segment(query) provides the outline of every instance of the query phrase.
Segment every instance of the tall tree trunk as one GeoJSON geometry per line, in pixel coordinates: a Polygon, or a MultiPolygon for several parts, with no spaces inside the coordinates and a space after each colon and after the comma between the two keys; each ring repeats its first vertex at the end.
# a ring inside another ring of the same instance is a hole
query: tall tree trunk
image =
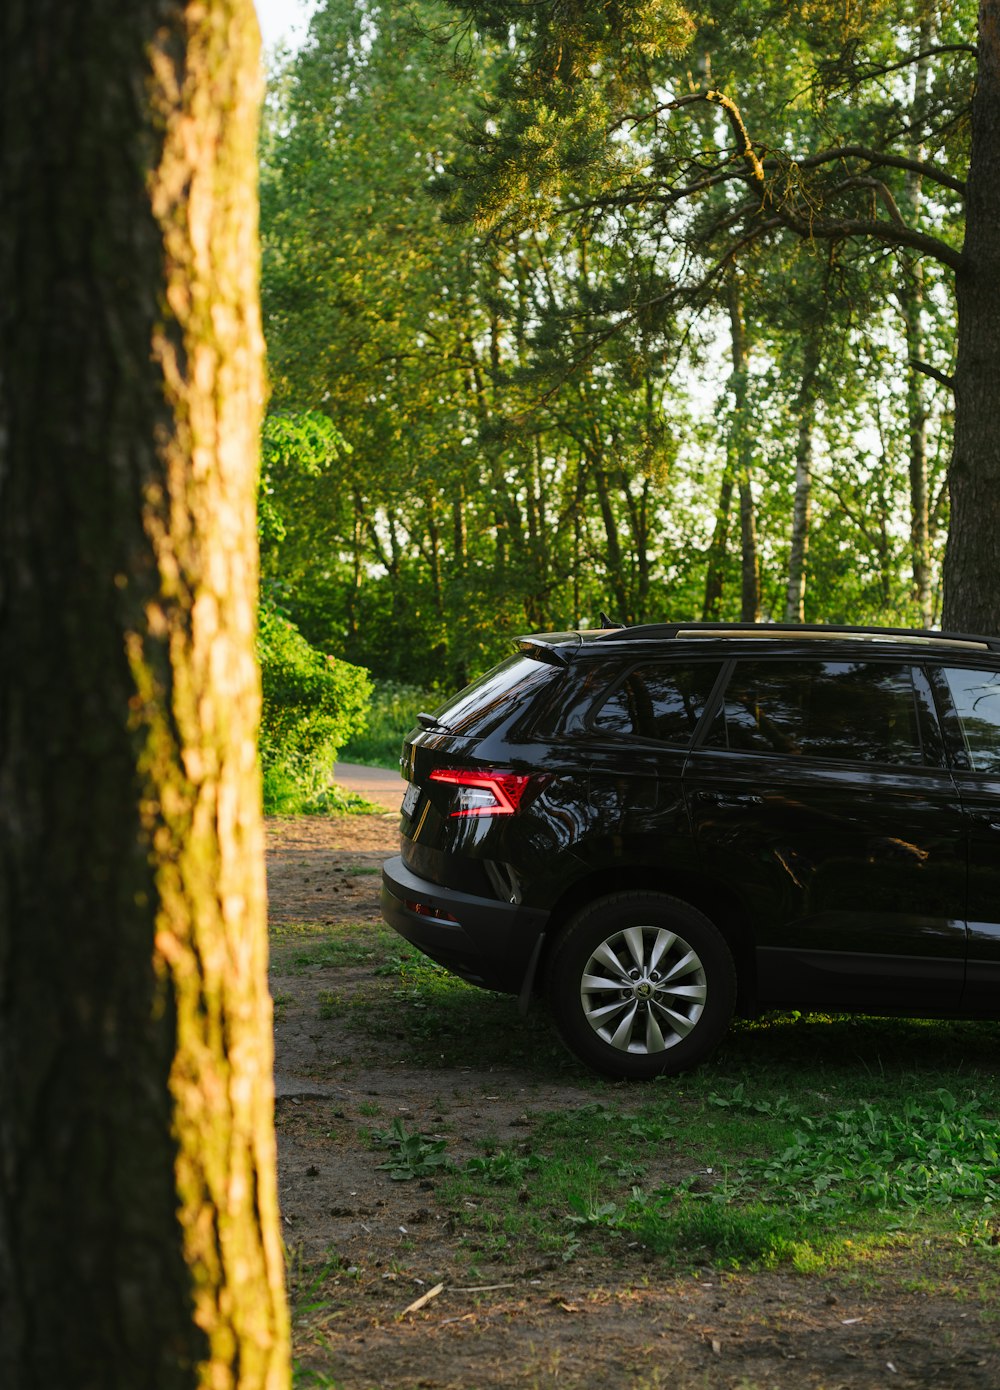
{"type": "MultiPolygon", "coordinates": [[[[924,354],[923,313],[923,267],[918,259],[909,264],[903,264],[897,297],[904,326],[907,354],[907,404],[909,444],[910,528],[913,594],[922,627],[930,627],[933,616],[927,453],[927,414],[924,379],[916,364],[922,362],[924,354]]],[[[908,170],[904,179],[904,201],[912,224],[917,226],[922,202],[922,182],[919,172],[908,170]]],[[[922,59],[915,67],[913,107],[919,114],[926,100],[929,74],[929,59],[922,59]]],[[[934,40],[934,16],[926,16],[916,32],[917,52],[926,53],[934,40]]],[[[915,160],[923,160],[925,151],[918,141],[911,152],[915,160]]]]}
{"type": "Polygon", "coordinates": [[[752,489],[752,434],[748,421],[747,362],[746,338],[742,300],[735,273],[730,276],[728,287],[728,303],[730,318],[733,371],[731,381],[734,397],[733,430],[740,509],[741,537],[741,617],[743,621],[758,622],[760,615],[760,587],[755,508],[752,489]]]}
{"type": "Polygon", "coordinates": [[[581,607],[580,575],[581,555],[581,507],[573,507],[573,551],[571,576],[572,586],[572,628],[577,629],[580,625],[582,616],[581,607]]]}
{"type": "Polygon", "coordinates": [[[364,529],[364,511],[363,502],[359,492],[355,490],[353,496],[354,511],[353,515],[351,543],[352,563],[352,583],[347,596],[347,609],[348,629],[349,635],[356,636],[359,630],[358,619],[358,606],[361,595],[364,572],[364,549],[363,545],[364,529]]]}
{"type": "Polygon", "coordinates": [[[803,370],[795,408],[797,428],[793,514],[784,618],[786,622],[804,623],[804,603],[806,588],[808,546],[811,515],[811,498],[813,443],[816,403],[816,377],[819,359],[818,334],[808,336],[805,346],[803,370]]]}
{"type": "Polygon", "coordinates": [[[453,558],[454,571],[458,575],[464,574],[466,567],[466,551],[467,539],[465,509],[465,495],[464,484],[460,483],[452,504],[453,558]]]}
{"type": "Polygon", "coordinates": [[[755,507],[749,470],[741,470],[739,487],[741,531],[741,620],[748,622],[757,622],[760,618],[760,584],[755,507]]]}
{"type": "Polygon", "coordinates": [[[627,623],[631,620],[627,586],[625,582],[623,558],[618,533],[618,523],[613,511],[607,477],[604,468],[594,461],[593,472],[606,538],[606,573],[611,585],[611,590],[617,610],[615,616],[618,621],[627,623]]]}
{"type": "Polygon", "coordinates": [[[426,499],[428,547],[429,549],[429,561],[435,610],[440,615],[444,612],[440,529],[437,518],[437,499],[435,489],[429,489],[426,499]]]}
{"type": "MultiPolygon", "coordinates": [[[[644,478],[638,505],[633,508],[634,516],[634,528],[637,574],[635,596],[633,606],[635,621],[641,623],[648,620],[647,608],[651,583],[652,569],[649,548],[649,508],[651,484],[649,478],[644,478]]],[[[627,480],[623,476],[622,484],[627,490],[627,480]]]]}
{"type": "Polygon", "coordinates": [[[1000,0],[979,0],[978,79],[972,106],[971,156],[966,188],[966,224],[962,265],[957,274],[958,344],[955,377],[955,430],[949,481],[951,521],[945,559],[943,625],[948,629],[1000,634],[1000,390],[996,389],[1000,374],[1000,0]]]}
{"type": "Polygon", "coordinates": [[[933,608],[927,449],[927,410],[922,376],[912,363],[923,358],[922,303],[923,299],[922,270],[917,263],[904,271],[905,279],[898,293],[908,351],[907,402],[909,452],[910,542],[913,581],[912,590],[922,627],[931,626],[933,608]]]}
{"type": "Polygon", "coordinates": [[[733,488],[731,460],[727,453],[727,461],[721,484],[712,536],[708,548],[708,558],[702,616],[703,621],[715,621],[722,617],[722,604],[733,488]]]}
{"type": "Polygon", "coordinates": [[[289,1383],[288,1334],[276,1189],[260,796],[254,746],[260,694],[253,654],[257,583],[254,515],[261,384],[254,177],[260,46],[251,0],[177,4],[7,0],[0,46],[0,199],[7,215],[0,247],[0,1321],[0,1383],[8,1390],[45,1386],[95,1390],[281,1387],[289,1383]]]}

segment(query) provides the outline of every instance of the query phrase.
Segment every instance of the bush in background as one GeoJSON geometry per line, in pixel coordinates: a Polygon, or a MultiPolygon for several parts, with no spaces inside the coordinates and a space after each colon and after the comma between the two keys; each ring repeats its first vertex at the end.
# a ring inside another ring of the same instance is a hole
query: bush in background
{"type": "Polygon", "coordinates": [[[432,711],[444,701],[447,692],[440,690],[428,690],[421,686],[390,681],[376,681],[367,722],[364,730],[350,739],[341,749],[343,759],[371,766],[378,766],[398,771],[401,749],[405,735],[416,725],[418,711],[432,711]]]}
{"type": "Polygon", "coordinates": [[[344,793],[332,789],[332,774],[338,751],[348,739],[365,729],[372,689],[370,675],[364,668],[327,656],[315,649],[270,600],[263,599],[259,613],[258,652],[261,667],[263,701],[259,745],[264,784],[264,810],[270,814],[348,809],[344,793]]]}

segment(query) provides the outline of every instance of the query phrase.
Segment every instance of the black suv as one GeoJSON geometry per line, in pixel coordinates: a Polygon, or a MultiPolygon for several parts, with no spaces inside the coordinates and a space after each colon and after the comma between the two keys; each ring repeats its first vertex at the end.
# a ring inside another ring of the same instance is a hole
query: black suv
{"type": "Polygon", "coordinates": [[[1000,1017],[1000,639],[886,629],[674,624],[537,635],[517,642],[517,653],[420,722],[403,747],[402,853],[384,866],[382,901],[385,920],[426,954],[474,984],[529,998],[544,988],[565,1041],[580,1058],[608,1076],[636,1078],[679,1072],[700,1062],[720,1040],[732,1016],[778,1007],[953,1017],[1000,1017]]]}

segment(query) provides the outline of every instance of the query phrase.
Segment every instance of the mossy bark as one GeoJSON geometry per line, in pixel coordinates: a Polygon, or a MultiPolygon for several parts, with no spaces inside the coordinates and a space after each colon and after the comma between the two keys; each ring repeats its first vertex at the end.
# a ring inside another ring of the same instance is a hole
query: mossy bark
{"type": "Polygon", "coordinates": [[[255,156],[260,44],[251,0],[136,0],[72,6],[61,0],[8,0],[0,27],[0,650],[0,1381],[6,1390],[287,1386],[288,1334],[275,1180],[270,999],[267,993],[262,837],[254,744],[260,697],[253,653],[256,589],[254,498],[262,385],[257,283],[255,156]]]}

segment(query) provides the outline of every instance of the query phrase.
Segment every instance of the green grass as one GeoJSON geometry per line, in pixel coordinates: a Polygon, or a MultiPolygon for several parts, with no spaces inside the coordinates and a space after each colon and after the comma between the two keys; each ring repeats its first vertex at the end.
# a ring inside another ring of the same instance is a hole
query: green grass
{"type": "Polygon", "coordinates": [[[317,786],[306,779],[298,779],[285,768],[272,768],[265,771],[263,779],[263,807],[265,815],[311,815],[384,813],[385,808],[370,802],[359,794],[344,789],[331,782],[317,786]]]}
{"type": "MultiPolygon", "coordinates": [[[[719,1268],[791,1266],[805,1273],[862,1262],[889,1248],[932,1242],[977,1249],[994,1258],[1000,1222],[1000,1185],[996,1089],[958,1096],[942,1088],[927,1092],[919,1077],[911,1077],[904,1093],[827,1109],[810,1089],[808,1074],[799,1093],[750,1099],[743,1087],[691,1096],[679,1091],[645,1102],[648,1088],[627,1090],[634,1107],[613,1099],[533,1119],[528,1136],[510,1149],[493,1149],[477,1160],[453,1166],[439,1187],[440,1200],[457,1207],[473,1200],[480,1239],[502,1232],[511,1250],[531,1244],[573,1260],[590,1248],[613,1254],[639,1249],[672,1268],[708,1265],[719,1268]]],[[[766,1097],[770,1089],[766,1075],[757,1090],[766,1097]]]]}
{"type": "Polygon", "coordinates": [[[430,711],[442,703],[444,692],[426,690],[421,687],[393,682],[377,682],[372,699],[366,731],[356,736],[341,749],[339,756],[345,761],[387,768],[398,771],[400,754],[405,736],[416,723],[418,710],[430,711]]]}
{"type": "MultiPolygon", "coordinates": [[[[445,1203],[477,1202],[478,1241],[497,1254],[527,1243],[574,1258],[591,1243],[609,1251],[638,1246],[669,1265],[770,1266],[784,1263],[803,1270],[855,1263],[894,1245],[931,1240],[992,1252],[1000,1230],[1000,1087],[996,1081],[1000,1042],[994,1025],[789,1014],[736,1026],[713,1060],[693,1074],[634,1087],[601,1082],[567,1059],[540,1011],[521,1021],[511,999],[471,989],[419,957],[404,963],[391,985],[395,1023],[413,1060],[426,1064],[522,1067],[528,1076],[571,1076],[594,1092],[595,1103],[533,1121],[528,1135],[514,1145],[486,1147],[480,1159],[448,1167],[438,1187],[445,1203]]],[[[351,1006],[364,1012],[372,1001],[361,998],[351,1006]]]]}
{"type": "Polygon", "coordinates": [[[436,1201],[461,1213],[469,1258],[522,1259],[541,1253],[572,1261],[592,1250],[634,1261],[636,1251],[665,1268],[788,1266],[804,1272],[856,1268],[900,1249],[960,1252],[982,1264],[983,1278],[1000,1282],[1000,1030],[991,1024],[787,1014],[735,1025],[713,1058],[696,1072],[643,1085],[611,1084],[588,1073],[565,1052],[541,1008],[521,1020],[514,999],[469,987],[406,946],[389,929],[360,925],[310,933],[284,927],[279,941],[292,969],[358,964],[372,966],[370,977],[342,997],[333,989],[320,995],[321,1013],[348,1012],[365,1035],[382,1032],[387,1014],[393,1018],[385,1052],[429,1069],[509,1069],[530,1082],[569,1081],[593,1097],[481,1142],[477,1154],[455,1157],[453,1140],[396,1128],[383,1134],[376,1163],[399,1182],[433,1169],[436,1201]]]}
{"type": "Polygon", "coordinates": [[[417,960],[419,954],[387,926],[369,923],[347,923],[335,926],[312,923],[283,923],[274,925],[269,929],[277,966],[287,973],[300,974],[319,969],[371,965],[375,976],[387,975],[398,978],[409,964],[417,960]]]}
{"type": "Polygon", "coordinates": [[[470,986],[406,945],[384,969],[385,980],[379,980],[353,994],[346,1006],[357,1015],[389,1011],[394,1030],[410,1064],[429,1067],[519,1067],[541,1075],[560,1075],[576,1067],[558,1040],[545,1012],[537,1008],[522,1020],[514,997],[470,986]]]}

